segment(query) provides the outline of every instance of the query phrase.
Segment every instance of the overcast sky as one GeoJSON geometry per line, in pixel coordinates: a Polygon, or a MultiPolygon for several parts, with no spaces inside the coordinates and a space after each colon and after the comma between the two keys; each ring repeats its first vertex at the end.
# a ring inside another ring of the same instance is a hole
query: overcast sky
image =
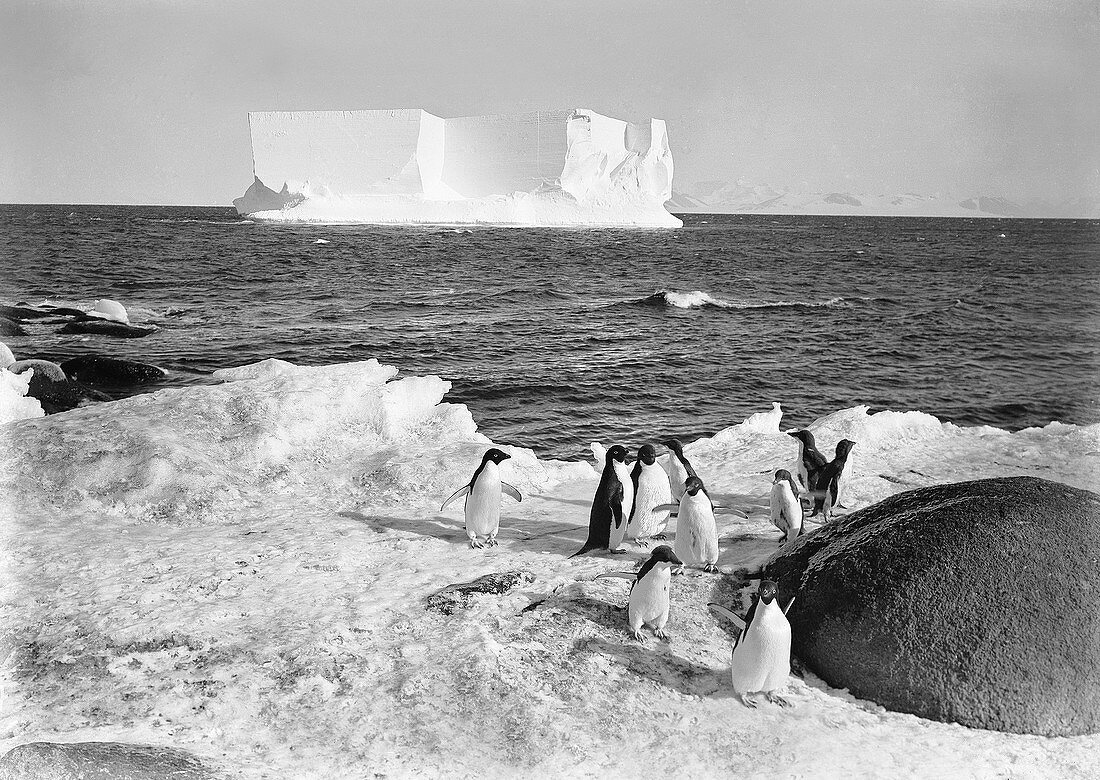
{"type": "Polygon", "coordinates": [[[623,119],[666,118],[677,168],[675,187],[690,192],[695,181],[721,180],[877,194],[907,192],[1062,199],[1100,196],[1100,0],[1055,2],[1008,0],[765,0],[670,3],[528,0],[261,2],[257,0],[126,1],[4,0],[0,9],[0,202],[227,204],[251,183],[248,110],[420,107],[444,117],[578,106],[623,119]]]}

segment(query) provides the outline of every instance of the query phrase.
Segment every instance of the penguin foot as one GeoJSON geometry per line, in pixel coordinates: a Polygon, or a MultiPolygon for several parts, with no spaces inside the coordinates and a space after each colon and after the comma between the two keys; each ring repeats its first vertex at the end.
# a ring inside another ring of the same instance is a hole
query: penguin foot
{"type": "Polygon", "coordinates": [[[495,538],[490,537],[487,541],[486,544],[487,546],[492,547],[497,546],[498,542],[495,538]]]}
{"type": "Polygon", "coordinates": [[[627,550],[624,548],[613,549],[609,550],[609,554],[616,555],[626,554],[627,550]]]}
{"type": "Polygon", "coordinates": [[[718,568],[715,564],[707,563],[702,567],[704,572],[715,573],[719,572],[718,568]]]}
{"type": "Polygon", "coordinates": [[[663,541],[667,540],[667,536],[663,533],[654,535],[650,538],[654,539],[652,540],[663,541]]]}
{"type": "Polygon", "coordinates": [[[470,539],[470,547],[480,549],[485,547],[485,543],[482,542],[476,539],[470,539]]]}
{"type": "Polygon", "coordinates": [[[662,640],[668,640],[669,638],[667,633],[661,628],[655,628],[654,631],[655,636],[662,640]]]}
{"type": "Polygon", "coordinates": [[[765,693],[766,700],[783,708],[789,708],[792,706],[791,702],[774,692],[770,691],[765,693]]]}
{"type": "Polygon", "coordinates": [[[633,638],[639,641],[644,642],[645,638],[642,632],[640,626],[638,629],[632,630],[632,634],[633,638]]]}
{"type": "Polygon", "coordinates": [[[641,538],[635,540],[635,543],[638,545],[648,549],[650,544],[649,539],[639,539],[641,538]]]}
{"type": "Polygon", "coordinates": [[[752,699],[749,694],[743,692],[739,697],[744,706],[748,708],[754,709],[758,706],[755,700],[752,699]]]}

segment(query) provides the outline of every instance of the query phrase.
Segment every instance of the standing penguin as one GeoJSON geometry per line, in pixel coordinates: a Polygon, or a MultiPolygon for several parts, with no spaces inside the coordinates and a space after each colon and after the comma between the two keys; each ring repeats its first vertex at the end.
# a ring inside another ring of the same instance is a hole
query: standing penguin
{"type": "Polygon", "coordinates": [[[628,520],[633,506],[633,486],[626,463],[627,449],[621,445],[614,445],[606,451],[604,469],[592,503],[588,538],[582,548],[570,557],[574,557],[596,549],[607,549],[616,554],[625,552],[621,547],[626,532],[628,520]]]}
{"type": "Polygon", "coordinates": [[[829,521],[832,510],[839,502],[839,496],[841,484],[850,451],[855,446],[855,442],[845,439],[837,443],[836,452],[836,457],[828,463],[819,471],[815,487],[812,491],[814,502],[813,510],[811,516],[821,512],[825,521],[829,521]]]}
{"type": "Polygon", "coordinates": [[[469,483],[452,494],[441,506],[440,512],[452,501],[467,494],[465,505],[465,528],[472,548],[497,545],[496,536],[499,528],[501,493],[506,493],[516,500],[521,502],[522,498],[518,489],[500,480],[499,464],[511,456],[496,448],[491,448],[485,452],[481,462],[475,471],[469,483]],[[480,535],[487,537],[485,543],[479,540],[480,535]]]}
{"type": "Polygon", "coordinates": [[[789,602],[786,609],[781,609],[777,601],[778,587],[774,581],[764,580],[760,585],[744,621],[718,604],[708,604],[711,610],[730,619],[743,628],[732,648],[731,678],[735,691],[745,706],[755,708],[757,703],[749,696],[762,691],[768,701],[785,707],[791,704],[775,692],[786,685],[790,672],[791,628],[786,615],[793,601],[789,602]]]}
{"type": "Polygon", "coordinates": [[[685,482],[690,476],[698,476],[691,464],[683,453],[682,443],[677,438],[671,438],[661,443],[670,450],[668,471],[673,500],[679,501],[683,494],[685,482]]]}
{"type": "Polygon", "coordinates": [[[770,514],[772,523],[784,534],[779,543],[790,541],[798,537],[802,531],[803,511],[801,503],[798,498],[798,488],[789,470],[776,470],[770,494],[770,514]]]}
{"type": "Polygon", "coordinates": [[[677,555],[685,564],[703,564],[704,571],[713,572],[718,571],[716,564],[719,556],[718,533],[711,500],[704,487],[702,480],[696,476],[689,476],[685,484],[685,492],[678,505],[668,505],[659,508],[675,507],[678,511],[674,548],[677,555]]]}
{"type": "Polygon", "coordinates": [[[657,637],[664,639],[667,635],[664,630],[669,614],[669,590],[672,567],[683,564],[668,545],[658,545],[653,551],[650,557],[637,573],[616,572],[600,575],[595,579],[615,577],[633,580],[628,605],[628,620],[631,632],[635,639],[644,640],[641,630],[643,624],[651,627],[657,637]]]}
{"type": "Polygon", "coordinates": [[[658,507],[671,503],[672,499],[671,487],[668,475],[656,462],[656,448],[649,444],[639,447],[637,460],[631,473],[631,478],[634,489],[634,498],[633,509],[629,518],[627,531],[628,537],[647,547],[650,539],[664,539],[664,532],[669,516],[668,510],[659,511],[658,507]]]}
{"type": "Polygon", "coordinates": [[[854,469],[854,459],[851,451],[855,443],[845,439],[837,443],[836,450],[836,458],[844,457],[844,465],[837,480],[837,487],[835,501],[833,505],[843,507],[846,499],[848,486],[854,469]]]}
{"type": "Polygon", "coordinates": [[[817,478],[819,470],[826,465],[827,460],[817,448],[813,434],[807,430],[799,430],[797,431],[788,431],[789,435],[795,438],[799,443],[798,456],[792,468],[804,490],[813,490],[817,485],[817,478]]]}

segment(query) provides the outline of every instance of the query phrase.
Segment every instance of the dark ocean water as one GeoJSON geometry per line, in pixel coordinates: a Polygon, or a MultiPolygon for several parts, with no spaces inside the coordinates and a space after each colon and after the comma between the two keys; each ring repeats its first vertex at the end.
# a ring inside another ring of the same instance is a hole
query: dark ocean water
{"type": "Polygon", "coordinates": [[[589,441],[639,441],[670,433],[689,440],[718,430],[781,401],[790,426],[860,403],[875,409],[920,410],[960,425],[988,424],[1012,430],[1057,421],[1080,424],[1100,422],[1100,224],[1096,221],[687,215],[684,229],[658,231],[288,225],[252,224],[225,208],[102,206],[0,206],[0,302],[91,304],[97,298],[115,298],[128,308],[133,324],[156,324],[161,330],[141,340],[57,334],[58,325],[27,325],[29,335],[3,338],[18,357],[64,358],[93,353],[143,360],[169,369],[171,387],[206,382],[211,370],[273,357],[308,365],[376,358],[411,374],[437,374],[454,383],[448,400],[468,404],[483,432],[499,442],[532,447],[540,456],[585,457],[589,441]],[[712,302],[684,309],[668,302],[698,290],[712,302]]]}

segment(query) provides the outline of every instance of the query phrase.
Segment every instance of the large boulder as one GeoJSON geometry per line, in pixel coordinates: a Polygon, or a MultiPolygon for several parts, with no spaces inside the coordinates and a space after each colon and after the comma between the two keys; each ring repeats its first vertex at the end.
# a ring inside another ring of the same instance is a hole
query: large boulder
{"type": "Polygon", "coordinates": [[[62,743],[34,742],[15,747],[0,758],[0,780],[217,780],[224,775],[205,766],[194,756],[184,751],[154,746],[107,742],[62,743]]]}
{"type": "Polygon", "coordinates": [[[160,381],[166,378],[167,374],[164,370],[154,365],[124,359],[95,355],[83,355],[63,361],[60,365],[65,374],[70,378],[85,384],[96,386],[101,385],[115,387],[123,387],[160,381]]]}
{"type": "Polygon", "coordinates": [[[798,594],[790,614],[794,653],[827,683],[895,710],[979,728],[1054,736],[1100,732],[1100,495],[1038,478],[1013,477],[935,486],[902,493],[834,522],[777,553],[763,568],[767,576],[780,582],[782,600],[798,594]]]}

